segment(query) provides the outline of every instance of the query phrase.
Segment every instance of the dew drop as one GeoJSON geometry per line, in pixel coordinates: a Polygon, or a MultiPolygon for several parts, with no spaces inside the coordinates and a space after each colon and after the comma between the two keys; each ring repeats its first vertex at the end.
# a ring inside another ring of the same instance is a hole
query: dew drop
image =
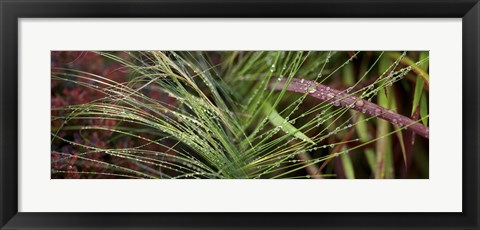
{"type": "Polygon", "coordinates": [[[270,72],[274,72],[276,70],[275,65],[276,64],[272,64],[271,69],[270,67],[270,72]]]}
{"type": "Polygon", "coordinates": [[[364,104],[363,100],[359,100],[357,101],[356,101],[355,105],[359,107],[363,106],[364,104]]]}

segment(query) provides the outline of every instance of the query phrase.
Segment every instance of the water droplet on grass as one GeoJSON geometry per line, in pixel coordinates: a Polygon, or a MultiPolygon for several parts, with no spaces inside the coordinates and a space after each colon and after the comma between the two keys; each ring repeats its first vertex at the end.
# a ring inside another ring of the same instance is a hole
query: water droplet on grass
{"type": "Polygon", "coordinates": [[[270,72],[274,72],[276,70],[275,65],[276,64],[272,64],[271,69],[270,67],[270,72]]]}

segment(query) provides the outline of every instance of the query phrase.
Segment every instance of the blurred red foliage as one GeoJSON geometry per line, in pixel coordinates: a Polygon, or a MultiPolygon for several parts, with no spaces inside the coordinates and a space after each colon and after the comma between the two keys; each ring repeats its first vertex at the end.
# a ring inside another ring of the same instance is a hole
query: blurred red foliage
{"type": "MultiPolygon", "coordinates": [[[[140,170],[136,162],[113,156],[101,151],[95,151],[95,148],[107,149],[112,148],[129,148],[144,145],[143,149],[158,151],[163,150],[157,145],[149,144],[144,140],[135,140],[124,135],[116,138],[112,141],[113,132],[109,130],[87,129],[85,130],[61,131],[57,134],[61,139],[57,138],[52,144],[51,151],[51,159],[52,179],[69,178],[73,179],[84,178],[117,178],[107,173],[114,173],[113,169],[100,162],[104,162],[135,170],[140,170]]],[[[127,72],[126,68],[117,62],[112,61],[94,52],[82,51],[51,51],[51,70],[56,73],[63,72],[61,68],[78,70],[108,78],[119,83],[126,82],[127,72]]],[[[64,116],[68,113],[61,109],[66,106],[84,104],[103,98],[102,85],[86,78],[80,78],[76,80],[98,85],[95,89],[63,81],[51,80],[51,116],[64,116]]],[[[106,119],[71,119],[67,121],[60,119],[51,120],[52,130],[56,130],[64,125],[75,126],[93,126],[111,128],[117,125],[117,120],[106,119]]],[[[156,100],[168,98],[157,90],[149,90],[148,96],[156,100]]],[[[115,55],[125,58],[130,57],[124,52],[116,52],[115,55]]],[[[146,138],[154,138],[146,134],[146,138]]]]}

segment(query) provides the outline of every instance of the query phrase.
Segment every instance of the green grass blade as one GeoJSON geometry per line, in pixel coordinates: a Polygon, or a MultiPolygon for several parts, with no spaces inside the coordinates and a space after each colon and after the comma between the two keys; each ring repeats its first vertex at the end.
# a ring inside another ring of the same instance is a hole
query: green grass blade
{"type": "MultiPolygon", "coordinates": [[[[357,122],[355,126],[357,135],[362,143],[365,143],[372,139],[369,133],[368,129],[367,124],[366,122],[357,122]]],[[[368,163],[372,171],[373,172],[374,172],[376,168],[376,164],[375,153],[372,149],[365,149],[364,152],[368,163]]],[[[365,117],[362,113],[358,118],[359,121],[365,120],[365,117]]]]}
{"type": "Polygon", "coordinates": [[[280,127],[281,130],[290,135],[292,135],[300,139],[308,142],[312,144],[315,144],[315,142],[291,124],[277,112],[278,111],[269,104],[271,103],[265,102],[264,105],[264,113],[269,115],[268,116],[268,120],[276,127],[280,127]]]}
{"type": "Polygon", "coordinates": [[[423,93],[424,84],[424,80],[420,77],[417,77],[416,80],[414,96],[414,98],[411,112],[411,116],[413,115],[418,106],[423,93]]]}
{"type": "Polygon", "coordinates": [[[420,114],[422,121],[425,126],[428,126],[428,110],[427,97],[428,96],[424,95],[421,100],[420,103],[420,114]]]}
{"type": "Polygon", "coordinates": [[[341,154],[341,158],[344,170],[345,175],[347,179],[355,179],[355,175],[352,161],[349,155],[347,154],[341,154]]]}
{"type": "MultiPolygon", "coordinates": [[[[357,122],[355,125],[356,132],[361,142],[364,143],[368,142],[371,138],[369,135],[369,130],[366,122],[357,122]]],[[[351,86],[355,84],[354,71],[353,65],[347,65],[343,68],[342,75],[343,73],[343,78],[346,84],[350,86],[351,86]]],[[[376,163],[375,154],[373,150],[369,149],[365,149],[364,152],[365,156],[370,167],[372,171],[373,172],[374,172],[376,167],[376,163]]],[[[365,120],[365,116],[363,114],[356,112],[352,110],[350,112],[353,117],[356,113],[358,116],[357,120],[360,121],[365,120]]],[[[361,72],[365,72],[367,70],[361,70],[361,72]]],[[[369,60],[367,59],[363,59],[367,61],[369,60]]]]}
{"type": "MultiPolygon", "coordinates": [[[[411,114],[412,116],[413,114],[417,108],[421,99],[424,89],[424,85],[425,83],[423,79],[419,74],[416,79],[415,89],[414,93],[414,97],[411,114]]],[[[422,62],[420,65],[421,69],[425,71],[427,70],[428,66],[428,62],[422,62]]],[[[421,52],[420,55],[420,60],[424,60],[424,59],[428,58],[428,52],[421,52]]]]}
{"type": "MultiPolygon", "coordinates": [[[[385,178],[386,166],[386,162],[387,154],[389,146],[389,141],[390,137],[386,136],[390,130],[390,125],[387,121],[379,119],[377,122],[377,137],[385,137],[378,140],[376,144],[377,163],[376,164],[375,179],[381,179],[385,178]]],[[[379,91],[377,100],[379,105],[385,108],[389,108],[389,100],[387,96],[392,92],[388,92],[388,88],[383,88],[379,91]]],[[[380,61],[379,73],[382,73],[388,69],[389,63],[388,59],[385,58],[380,61]]]]}

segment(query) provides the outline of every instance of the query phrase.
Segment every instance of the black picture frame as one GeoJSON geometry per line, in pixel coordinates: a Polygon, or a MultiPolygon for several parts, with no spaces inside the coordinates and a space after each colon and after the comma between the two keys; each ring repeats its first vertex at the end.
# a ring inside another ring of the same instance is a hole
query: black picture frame
{"type": "Polygon", "coordinates": [[[1,17],[0,36],[1,41],[0,114],[0,229],[90,229],[94,228],[111,229],[123,228],[142,229],[146,228],[173,229],[215,228],[222,229],[371,229],[479,229],[479,159],[478,155],[479,105],[479,78],[480,4],[478,0],[418,0],[412,1],[390,0],[252,0],[145,0],[141,1],[129,0],[112,1],[68,0],[0,0],[0,13],[1,17]],[[18,212],[18,109],[18,18],[69,18],[77,17],[112,18],[135,17],[262,17],[319,17],[350,18],[354,17],[383,18],[462,18],[463,76],[451,76],[462,78],[463,116],[463,203],[463,212],[459,213],[30,213],[18,212]]]}

